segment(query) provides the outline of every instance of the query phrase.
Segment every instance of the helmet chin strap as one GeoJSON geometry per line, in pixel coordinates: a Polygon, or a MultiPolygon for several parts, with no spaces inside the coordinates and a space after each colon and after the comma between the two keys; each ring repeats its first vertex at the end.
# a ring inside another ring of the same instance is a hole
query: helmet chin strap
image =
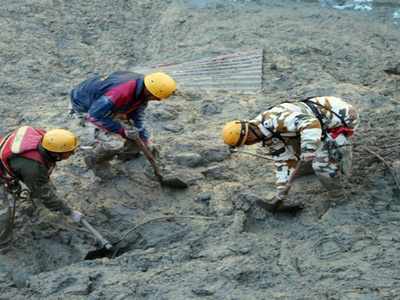
{"type": "Polygon", "coordinates": [[[62,161],[63,159],[62,157],[62,153],[52,152],[45,149],[44,150],[46,153],[48,158],[54,162],[62,161]]]}
{"type": "Polygon", "coordinates": [[[62,154],[60,153],[52,152],[48,151],[49,156],[55,161],[61,161],[62,159],[62,154]]]}
{"type": "Polygon", "coordinates": [[[262,142],[262,146],[265,147],[266,143],[267,140],[272,139],[272,136],[268,138],[263,134],[261,132],[261,136],[253,126],[257,126],[255,124],[249,123],[249,130],[256,136],[258,140],[262,142]]]}
{"type": "Polygon", "coordinates": [[[246,142],[248,135],[249,128],[249,124],[248,121],[240,121],[241,127],[240,136],[238,142],[236,143],[236,147],[240,147],[241,146],[246,142]]]}

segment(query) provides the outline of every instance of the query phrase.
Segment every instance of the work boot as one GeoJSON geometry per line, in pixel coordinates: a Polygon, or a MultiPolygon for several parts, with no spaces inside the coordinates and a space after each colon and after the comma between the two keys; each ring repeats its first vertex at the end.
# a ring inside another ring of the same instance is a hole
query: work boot
{"type": "Polygon", "coordinates": [[[88,168],[94,172],[95,176],[99,177],[102,180],[109,180],[113,178],[114,176],[112,173],[111,168],[110,161],[115,155],[115,151],[98,151],[98,150],[91,153],[84,158],[85,163],[88,168]]]}
{"type": "Polygon", "coordinates": [[[140,157],[141,153],[139,148],[134,141],[127,140],[124,144],[123,148],[120,150],[122,151],[117,154],[117,158],[122,161],[128,161],[140,157]]]}
{"type": "Polygon", "coordinates": [[[107,181],[112,179],[114,176],[111,170],[111,166],[109,162],[105,161],[100,163],[96,162],[95,158],[91,156],[88,156],[84,158],[84,160],[88,168],[93,171],[94,175],[99,178],[103,181],[107,181]]]}
{"type": "Polygon", "coordinates": [[[96,160],[94,156],[95,155],[89,155],[85,157],[84,156],[84,161],[88,169],[94,169],[96,165],[96,160]]]}
{"type": "Polygon", "coordinates": [[[141,154],[138,150],[138,152],[131,151],[129,152],[122,152],[118,154],[117,155],[117,159],[123,161],[123,162],[138,158],[142,155],[141,154]]]}

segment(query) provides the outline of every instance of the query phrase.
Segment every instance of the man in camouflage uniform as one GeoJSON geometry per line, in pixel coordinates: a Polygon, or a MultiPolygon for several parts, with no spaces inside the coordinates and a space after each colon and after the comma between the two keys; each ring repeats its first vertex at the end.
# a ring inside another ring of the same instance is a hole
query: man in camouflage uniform
{"type": "Polygon", "coordinates": [[[239,147],[243,145],[250,145],[260,142],[265,146],[269,148],[270,154],[275,162],[276,172],[277,199],[282,200],[286,198],[290,187],[290,180],[297,168],[300,161],[311,162],[313,170],[325,187],[331,191],[340,188],[340,175],[349,175],[351,167],[351,144],[349,139],[357,125],[358,115],[354,107],[341,99],[336,97],[312,97],[299,102],[291,103],[284,103],[271,108],[259,115],[251,121],[233,121],[226,124],[223,130],[224,142],[232,147],[239,147]]]}

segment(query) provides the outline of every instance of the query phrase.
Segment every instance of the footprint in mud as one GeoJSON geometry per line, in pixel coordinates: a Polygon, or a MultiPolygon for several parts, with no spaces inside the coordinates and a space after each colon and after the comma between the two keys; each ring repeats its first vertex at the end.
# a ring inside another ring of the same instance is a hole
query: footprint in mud
{"type": "Polygon", "coordinates": [[[357,259],[363,260],[367,259],[370,261],[377,259],[382,256],[383,247],[374,237],[370,236],[326,236],[317,241],[312,247],[312,250],[315,254],[320,260],[330,260],[341,259],[345,255],[351,255],[353,258],[358,257],[357,259]]]}
{"type": "Polygon", "coordinates": [[[389,244],[385,245],[385,244],[381,245],[377,240],[376,238],[368,236],[366,236],[356,240],[353,244],[351,248],[351,253],[360,257],[360,259],[365,260],[372,261],[379,260],[384,254],[385,248],[388,248],[392,246],[389,244]]]}
{"type": "Polygon", "coordinates": [[[338,238],[334,237],[324,237],[315,243],[312,247],[312,249],[315,254],[319,259],[323,260],[334,259],[338,258],[347,251],[347,248],[338,238]]]}
{"type": "Polygon", "coordinates": [[[360,290],[360,291],[355,290],[353,291],[346,291],[342,293],[341,292],[340,299],[345,300],[375,300],[382,299],[382,295],[378,292],[380,291],[364,291],[360,290]]]}
{"type": "Polygon", "coordinates": [[[363,238],[356,240],[353,245],[351,251],[354,252],[358,252],[362,251],[367,248],[371,248],[375,246],[376,246],[376,239],[375,239],[371,237],[363,237],[363,238]]]}

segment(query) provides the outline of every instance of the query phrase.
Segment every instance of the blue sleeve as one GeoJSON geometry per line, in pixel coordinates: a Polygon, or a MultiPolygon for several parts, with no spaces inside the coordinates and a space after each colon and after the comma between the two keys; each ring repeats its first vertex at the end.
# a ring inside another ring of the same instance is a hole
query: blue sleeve
{"type": "Polygon", "coordinates": [[[102,128],[108,131],[120,134],[124,130],[120,123],[113,120],[112,115],[113,104],[107,96],[103,96],[95,101],[90,108],[88,112],[88,120],[93,123],[97,126],[102,128]]]}
{"type": "Polygon", "coordinates": [[[128,117],[133,123],[136,129],[139,131],[140,137],[145,143],[149,140],[150,136],[149,132],[146,129],[144,125],[145,115],[145,110],[147,106],[148,105],[144,104],[137,109],[129,114],[128,117]]]}

